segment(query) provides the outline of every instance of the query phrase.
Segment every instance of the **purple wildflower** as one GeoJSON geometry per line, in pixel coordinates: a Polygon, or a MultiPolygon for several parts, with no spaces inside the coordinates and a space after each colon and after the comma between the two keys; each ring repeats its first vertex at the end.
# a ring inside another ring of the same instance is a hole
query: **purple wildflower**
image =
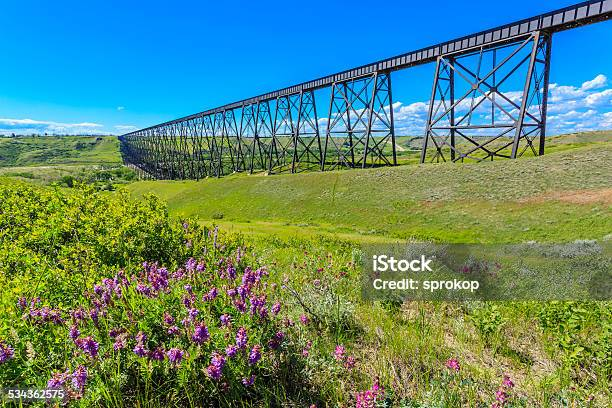
{"type": "Polygon", "coordinates": [[[243,299],[245,299],[247,296],[249,292],[249,288],[243,284],[244,285],[240,285],[236,290],[239,296],[243,299]]]}
{"type": "Polygon", "coordinates": [[[136,287],[136,291],[142,294],[147,297],[152,297],[151,290],[151,288],[141,283],[138,283],[136,287]]]}
{"type": "Polygon", "coordinates": [[[228,326],[230,323],[230,317],[228,314],[224,314],[220,316],[220,320],[222,325],[224,326],[228,326]]]}
{"type": "Polygon", "coordinates": [[[143,344],[139,343],[134,347],[133,351],[136,355],[140,357],[144,357],[148,354],[148,350],[145,348],[143,344]]]}
{"type": "Polygon", "coordinates": [[[277,301],[278,302],[275,302],[271,308],[271,310],[274,315],[277,315],[280,311],[281,307],[281,303],[277,301]]]}
{"type": "Polygon", "coordinates": [[[496,392],[495,396],[497,401],[503,406],[507,401],[509,397],[509,395],[501,388],[496,392]]]}
{"type": "Polygon", "coordinates": [[[460,371],[460,365],[457,359],[449,359],[446,364],[446,367],[451,370],[455,370],[453,371],[458,372],[460,371]]]}
{"type": "Polygon", "coordinates": [[[236,275],[236,270],[233,265],[229,265],[226,269],[226,273],[227,277],[228,280],[232,280],[235,279],[236,275]]]}
{"type": "Polygon", "coordinates": [[[95,326],[98,326],[98,321],[99,313],[98,309],[97,309],[93,308],[95,309],[90,310],[89,314],[91,319],[95,326]]]}
{"type": "Polygon", "coordinates": [[[47,388],[52,389],[56,389],[61,388],[66,381],[69,375],[69,371],[67,369],[65,372],[61,373],[62,372],[57,372],[53,373],[51,379],[49,379],[47,384],[47,388]]]}
{"type": "Polygon", "coordinates": [[[306,345],[302,352],[302,355],[305,357],[307,357],[312,346],[312,341],[309,340],[306,345]]]}
{"type": "Polygon", "coordinates": [[[261,358],[261,346],[259,345],[255,345],[249,354],[248,361],[249,365],[253,365],[257,363],[261,358]]]}
{"type": "Polygon", "coordinates": [[[497,401],[492,404],[492,408],[500,408],[505,407],[510,398],[509,392],[514,386],[514,384],[508,375],[504,374],[503,378],[502,383],[498,389],[495,394],[495,400],[497,401]]]}
{"type": "Polygon", "coordinates": [[[14,352],[13,348],[9,345],[0,340],[0,364],[1,364],[13,358],[14,356],[14,352]]]}
{"type": "Polygon", "coordinates": [[[372,408],[376,407],[376,403],[378,398],[384,394],[384,389],[379,384],[377,379],[373,385],[370,389],[362,392],[357,393],[356,398],[356,408],[372,408]]]}
{"type": "Polygon", "coordinates": [[[78,338],[75,342],[79,348],[92,357],[94,357],[98,354],[99,344],[90,336],[82,338],[78,338]]]}
{"type": "Polygon", "coordinates": [[[509,388],[513,388],[514,386],[514,384],[508,375],[504,375],[503,381],[502,382],[503,386],[509,388]]]}
{"type": "Polygon", "coordinates": [[[201,323],[195,326],[194,332],[192,336],[192,340],[196,343],[200,344],[206,341],[210,338],[210,335],[207,326],[203,323],[201,323]]]}
{"type": "Polygon", "coordinates": [[[170,326],[167,331],[169,335],[178,335],[180,332],[180,328],[174,325],[172,326],[170,326]]]}
{"type": "Polygon", "coordinates": [[[163,320],[166,325],[170,325],[174,324],[175,320],[172,315],[167,312],[164,312],[163,316],[163,320]]]}
{"type": "Polygon", "coordinates": [[[126,347],[125,339],[124,337],[120,337],[118,338],[117,338],[113,345],[113,349],[116,351],[118,351],[126,347]]]}
{"type": "Polygon", "coordinates": [[[354,356],[348,356],[346,359],[344,364],[345,368],[350,369],[354,368],[356,364],[356,360],[354,356]]]}
{"type": "Polygon", "coordinates": [[[80,333],[76,325],[72,325],[69,331],[69,335],[72,340],[76,340],[79,337],[80,333]]]}
{"type": "Polygon", "coordinates": [[[71,312],[71,317],[76,321],[80,320],[84,320],[86,318],[86,314],[85,310],[81,307],[80,307],[71,312]]]}
{"type": "Polygon", "coordinates": [[[85,386],[88,376],[87,370],[83,365],[79,365],[73,373],[72,376],[72,381],[73,387],[81,392],[82,392],[85,386]]]}
{"type": "Polygon", "coordinates": [[[345,357],[345,347],[341,345],[337,345],[334,352],[334,357],[336,360],[337,361],[343,361],[345,357]]]}
{"type": "Polygon", "coordinates": [[[194,271],[196,268],[197,261],[193,258],[191,258],[186,262],[185,267],[185,269],[188,271],[194,271]]]}
{"type": "Polygon", "coordinates": [[[143,344],[147,341],[147,337],[145,333],[141,331],[139,331],[135,337],[136,341],[141,344],[143,344]]]}
{"type": "Polygon", "coordinates": [[[206,300],[211,301],[209,300],[214,300],[217,296],[218,295],[218,291],[216,287],[212,287],[206,296],[206,300]]]}
{"type": "Polygon", "coordinates": [[[242,379],[242,383],[245,387],[249,387],[253,385],[256,377],[254,374],[250,376],[250,377],[242,379]]]}
{"type": "Polygon", "coordinates": [[[172,348],[166,352],[169,361],[174,365],[179,365],[183,357],[184,353],[183,351],[177,348],[172,348]]]}
{"type": "Polygon", "coordinates": [[[238,347],[234,345],[228,345],[226,348],[226,356],[229,358],[231,358],[236,355],[237,351],[238,351],[238,347]]]}
{"type": "Polygon", "coordinates": [[[272,349],[277,349],[283,341],[284,337],[285,336],[283,332],[279,331],[268,341],[268,347],[272,349]]]}
{"type": "Polygon", "coordinates": [[[207,373],[211,379],[212,378],[214,380],[218,380],[221,378],[222,374],[221,370],[218,367],[211,364],[207,368],[207,373]]]}
{"type": "Polygon", "coordinates": [[[309,318],[304,314],[303,313],[300,317],[300,321],[305,325],[307,325],[309,322],[309,318]]]}
{"type": "Polygon", "coordinates": [[[240,327],[236,335],[236,344],[239,349],[241,349],[245,348],[248,340],[248,336],[245,328],[244,327],[240,327]]]}
{"type": "Polygon", "coordinates": [[[105,291],[102,287],[102,286],[97,284],[95,285],[94,286],[94,293],[99,296],[101,296],[105,291]]]}
{"type": "Polygon", "coordinates": [[[190,296],[185,295],[184,297],[183,295],[182,301],[183,305],[187,308],[191,308],[192,302],[192,297],[190,296]]]}
{"type": "Polygon", "coordinates": [[[217,367],[221,370],[222,370],[225,365],[226,361],[224,356],[220,353],[214,352],[211,357],[211,364],[217,367]]]}
{"type": "Polygon", "coordinates": [[[199,312],[198,309],[194,308],[191,308],[189,311],[189,316],[191,320],[195,319],[195,316],[196,318],[199,312]]]}
{"type": "Polygon", "coordinates": [[[114,338],[115,338],[125,330],[121,328],[118,329],[116,328],[111,328],[108,333],[109,337],[114,338]]]}
{"type": "Polygon", "coordinates": [[[158,347],[153,350],[149,352],[149,359],[159,361],[163,361],[165,357],[164,350],[160,347],[158,347]]]}
{"type": "Polygon", "coordinates": [[[234,303],[234,305],[239,312],[244,313],[246,310],[246,303],[241,299],[235,299],[233,303],[234,303]]]}

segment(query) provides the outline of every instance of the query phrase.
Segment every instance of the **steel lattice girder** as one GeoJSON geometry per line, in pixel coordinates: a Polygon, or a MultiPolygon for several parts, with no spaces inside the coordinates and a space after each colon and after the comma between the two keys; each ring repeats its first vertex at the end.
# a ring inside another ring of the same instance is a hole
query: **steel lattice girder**
{"type": "Polygon", "coordinates": [[[329,118],[325,142],[322,169],[334,169],[340,167],[354,168],[396,164],[396,157],[391,94],[391,82],[389,73],[376,73],[371,76],[333,84],[328,118],[329,118]],[[392,156],[391,162],[386,156],[385,149],[389,143],[392,156]]]}
{"type": "Polygon", "coordinates": [[[273,138],[270,150],[268,168],[269,173],[294,172],[310,169],[320,169],[322,153],[315,99],[313,91],[277,98],[276,103],[273,138]]]}
{"type": "Polygon", "coordinates": [[[538,154],[544,154],[544,143],[551,36],[555,32],[609,19],[612,14],[612,0],[591,0],[520,21],[276,91],[126,134],[120,137],[122,154],[125,162],[156,178],[199,178],[209,176],[220,176],[231,171],[298,171],[307,168],[363,167],[396,163],[390,76],[391,71],[436,61],[436,71],[421,161],[426,161],[428,150],[433,150],[432,160],[462,160],[469,158],[480,160],[497,157],[518,157],[529,151],[538,154]],[[521,100],[513,101],[511,94],[500,89],[506,78],[496,66],[512,65],[502,58],[495,60],[498,51],[521,45],[532,52],[523,62],[527,70],[521,100]],[[327,130],[323,148],[318,126],[314,91],[326,87],[332,88],[327,130]],[[491,105],[490,124],[474,123],[478,110],[487,104],[491,105]],[[494,56],[489,76],[481,73],[484,54],[494,56]],[[485,142],[476,138],[483,129],[495,129],[499,132],[485,142]],[[376,140],[376,135],[387,133],[393,148],[386,152],[383,143],[376,140]],[[465,94],[456,94],[457,83],[471,83],[473,88],[465,94]],[[371,98],[360,86],[375,78],[371,98]],[[474,68],[463,61],[467,58],[478,54],[479,61],[474,68]],[[469,107],[466,114],[460,111],[467,99],[469,107]],[[239,131],[235,114],[241,112],[239,131]],[[513,139],[499,146],[499,141],[508,137],[513,139]],[[273,121],[270,106],[276,102],[273,121]],[[301,129],[307,122],[309,130],[301,129]],[[505,115],[509,122],[500,121],[505,115]]]}
{"type": "Polygon", "coordinates": [[[298,110],[298,119],[295,127],[294,146],[294,156],[292,162],[292,172],[304,170],[320,169],[323,163],[323,153],[314,93],[313,91],[301,92],[298,110]]]}
{"type": "Polygon", "coordinates": [[[544,141],[550,58],[551,35],[537,32],[517,42],[494,48],[483,49],[467,54],[453,54],[440,56],[437,61],[421,158],[421,162],[432,161],[462,161],[467,158],[480,161],[495,157],[516,158],[530,148],[535,155],[544,153],[544,141]],[[504,90],[507,80],[522,76],[524,84],[523,91],[518,94],[510,89],[504,90]],[[539,137],[538,151],[532,144],[539,137]]]}

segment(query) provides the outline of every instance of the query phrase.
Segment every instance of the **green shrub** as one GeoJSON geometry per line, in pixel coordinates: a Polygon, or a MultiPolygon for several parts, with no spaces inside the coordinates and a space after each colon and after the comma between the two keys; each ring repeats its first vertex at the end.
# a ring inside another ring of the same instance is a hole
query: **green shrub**
{"type": "Polygon", "coordinates": [[[0,186],[0,279],[19,281],[14,295],[37,296],[42,293],[51,293],[66,303],[75,300],[75,294],[110,271],[119,268],[129,269],[139,265],[144,261],[156,261],[173,267],[202,249],[198,247],[199,238],[208,232],[194,223],[180,222],[169,217],[165,205],[152,195],[141,201],[130,200],[126,193],[108,194],[96,192],[92,187],[81,187],[69,190],[36,187],[21,183],[0,186]]]}

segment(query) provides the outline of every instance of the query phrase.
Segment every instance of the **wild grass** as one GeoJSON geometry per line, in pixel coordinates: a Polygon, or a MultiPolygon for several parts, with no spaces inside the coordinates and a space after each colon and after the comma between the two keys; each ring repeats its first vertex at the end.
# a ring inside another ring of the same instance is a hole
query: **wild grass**
{"type": "MultiPolygon", "coordinates": [[[[553,242],[611,238],[612,147],[606,134],[590,139],[576,135],[555,139],[545,157],[475,164],[446,164],[289,175],[239,175],[196,182],[142,181],[126,186],[137,201],[119,193],[27,186],[13,176],[0,179],[6,195],[0,197],[0,239],[3,256],[0,260],[0,340],[15,347],[10,371],[0,370],[0,378],[11,385],[44,385],[54,371],[88,361],[69,353],[54,360],[28,344],[15,303],[20,296],[41,296],[49,305],[59,307],[86,304],[88,298],[71,289],[69,282],[85,269],[88,285],[120,268],[133,271],[144,258],[158,257],[174,271],[183,257],[194,256],[180,223],[187,217],[213,231],[218,224],[223,241],[245,247],[253,264],[268,266],[270,284],[277,284],[287,318],[292,320],[291,354],[299,363],[265,377],[254,394],[235,387],[230,395],[215,391],[205,374],[191,377],[198,365],[189,366],[183,383],[169,366],[155,381],[147,381],[145,364],[139,374],[126,370],[109,373],[106,366],[88,365],[91,379],[82,399],[71,404],[83,406],[310,406],[355,406],[359,395],[379,383],[385,392],[376,391],[378,406],[433,407],[492,406],[500,389],[508,393],[505,407],[605,407],[612,401],[609,384],[612,377],[612,309],[609,302],[386,302],[365,300],[361,296],[360,245],[409,239],[455,242],[501,243],[530,241],[553,242]],[[129,377],[136,381],[131,393],[117,389],[113,378],[124,380],[129,377]],[[148,191],[163,198],[158,202],[143,198],[148,191]],[[502,385],[506,374],[515,386],[502,385]],[[29,376],[19,376],[26,364],[29,376]],[[337,346],[345,347],[339,358],[337,346]]],[[[50,340],[50,331],[28,329],[28,335],[43,343],[50,340]]],[[[66,327],[57,331],[61,343],[71,347],[66,327]]],[[[127,352],[123,362],[137,360],[127,352]]]]}
{"type": "Polygon", "coordinates": [[[612,143],[595,143],[548,154],[542,157],[471,164],[444,164],[270,176],[242,174],[224,178],[195,181],[143,181],[131,184],[126,188],[136,196],[151,192],[166,200],[172,213],[215,223],[237,231],[309,236],[322,232],[356,240],[423,239],[448,242],[476,242],[499,243],[528,241],[565,242],[580,239],[602,238],[612,231],[612,220],[609,216],[612,199],[612,143]]]}
{"type": "Polygon", "coordinates": [[[120,164],[119,143],[117,138],[113,136],[18,136],[14,137],[0,137],[0,167],[50,166],[55,165],[78,164],[120,164]]]}

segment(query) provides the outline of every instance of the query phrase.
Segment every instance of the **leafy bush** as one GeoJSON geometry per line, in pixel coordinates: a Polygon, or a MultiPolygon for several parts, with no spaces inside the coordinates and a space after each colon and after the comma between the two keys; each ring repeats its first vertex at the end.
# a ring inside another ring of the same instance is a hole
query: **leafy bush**
{"type": "Polygon", "coordinates": [[[76,300],[85,287],[116,269],[137,267],[144,261],[156,261],[169,266],[173,266],[201,251],[201,237],[208,232],[194,223],[182,223],[169,217],[165,205],[152,195],[141,201],[131,201],[125,192],[112,195],[95,192],[91,186],[68,190],[43,188],[17,183],[9,185],[0,185],[0,282],[14,281],[15,295],[34,297],[46,292],[66,304],[76,300]]]}
{"type": "MultiPolygon", "coordinates": [[[[199,405],[193,401],[208,401],[214,405],[228,405],[238,400],[252,400],[254,404],[277,405],[290,399],[298,405],[329,399],[320,395],[332,392],[309,385],[312,367],[339,367],[329,372],[337,378],[343,376],[345,368],[354,366],[354,357],[345,354],[342,346],[334,356],[334,346],[316,341],[317,328],[306,323],[294,324],[296,310],[282,301],[288,294],[273,282],[266,282],[268,271],[244,244],[241,236],[225,236],[192,223],[169,218],[165,205],[152,196],[133,202],[124,193],[104,194],[84,185],[74,189],[44,188],[15,183],[0,188],[0,383],[37,388],[52,386],[63,388],[72,404],[87,406],[130,405],[178,406],[199,405]],[[247,339],[244,347],[240,342],[243,331],[247,339]]],[[[322,310],[321,315],[335,316],[335,310],[322,310]]]]}
{"type": "Polygon", "coordinates": [[[491,337],[499,333],[501,328],[505,322],[499,307],[496,305],[491,303],[475,309],[471,313],[470,318],[480,335],[488,342],[491,338],[491,337]]]}
{"type": "Polygon", "coordinates": [[[561,351],[564,362],[571,366],[591,364],[594,368],[609,372],[612,368],[612,326],[610,318],[612,314],[609,304],[597,302],[551,302],[541,306],[537,312],[539,324],[545,333],[549,335],[555,348],[554,353],[561,351]]]}

